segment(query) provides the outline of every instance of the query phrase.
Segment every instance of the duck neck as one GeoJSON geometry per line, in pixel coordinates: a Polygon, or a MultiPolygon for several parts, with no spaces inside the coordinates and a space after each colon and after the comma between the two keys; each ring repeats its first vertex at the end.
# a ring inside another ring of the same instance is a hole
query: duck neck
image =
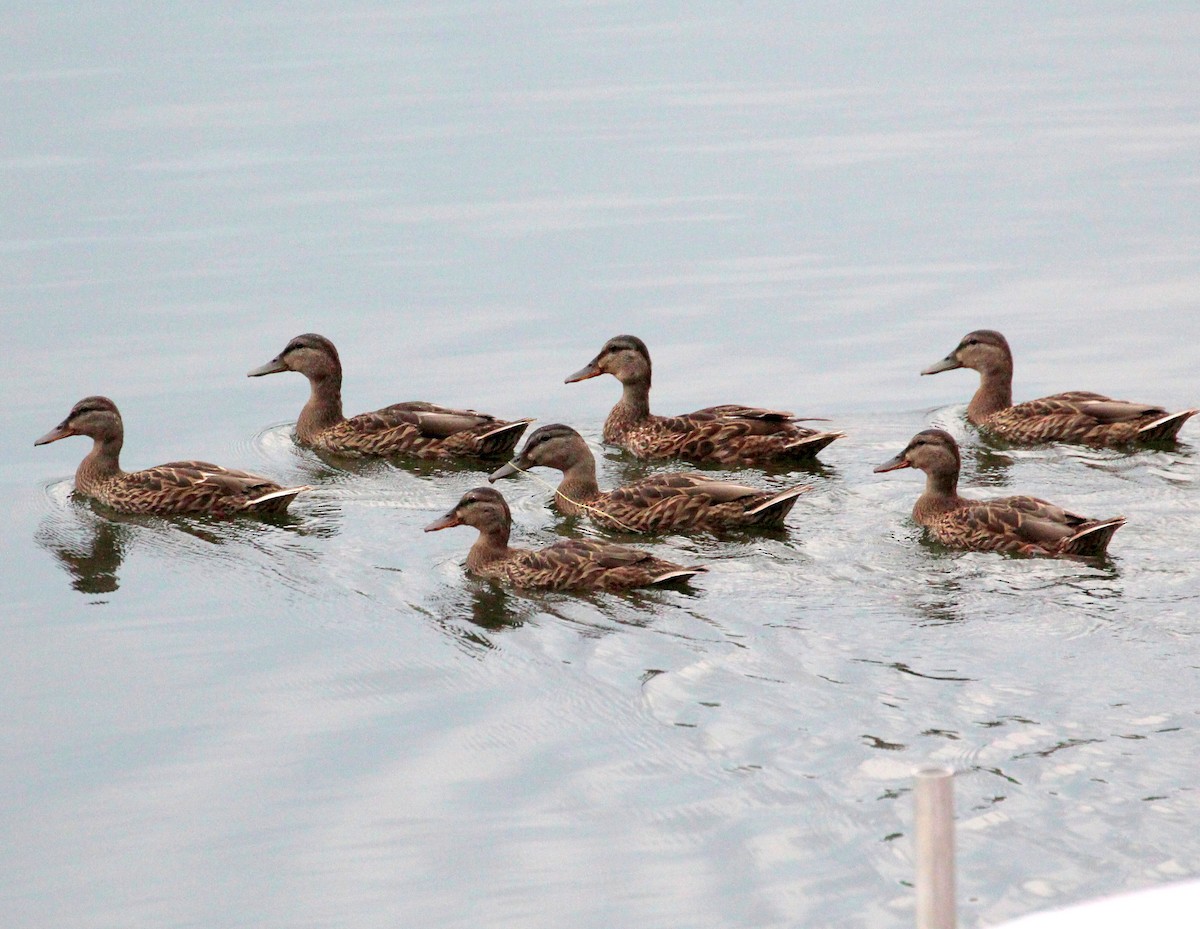
{"type": "Polygon", "coordinates": [[[649,378],[623,383],[622,397],[607,417],[604,428],[604,438],[609,441],[621,435],[625,430],[650,418],[649,398],[650,384],[649,378]]]}
{"type": "Polygon", "coordinates": [[[508,544],[510,533],[509,526],[496,526],[485,529],[481,529],[478,538],[470,550],[467,557],[467,569],[477,573],[489,564],[507,557],[510,551],[508,544]]]}
{"type": "Polygon", "coordinates": [[[997,412],[1012,407],[1012,379],[1013,371],[1011,359],[1006,359],[993,367],[980,370],[981,383],[968,406],[967,413],[969,421],[978,424],[997,412]]]}
{"type": "Polygon", "coordinates": [[[124,474],[119,463],[119,455],[123,445],[123,435],[118,434],[114,436],[94,436],[93,447],[77,468],[75,480],[76,489],[87,494],[102,484],[124,474]]]}
{"type": "Polygon", "coordinates": [[[344,420],[341,396],[341,371],[309,375],[311,393],[297,421],[296,432],[300,441],[310,441],[320,433],[344,420]]]}
{"type": "Polygon", "coordinates": [[[590,455],[576,462],[563,471],[563,478],[558,487],[555,496],[555,505],[560,512],[568,516],[577,515],[584,510],[584,505],[589,504],[601,495],[597,482],[595,461],[590,455]]]}
{"type": "Polygon", "coordinates": [[[914,519],[918,524],[925,525],[934,517],[955,509],[962,505],[962,499],[957,492],[958,470],[927,473],[925,490],[916,502],[913,512],[914,519]]]}

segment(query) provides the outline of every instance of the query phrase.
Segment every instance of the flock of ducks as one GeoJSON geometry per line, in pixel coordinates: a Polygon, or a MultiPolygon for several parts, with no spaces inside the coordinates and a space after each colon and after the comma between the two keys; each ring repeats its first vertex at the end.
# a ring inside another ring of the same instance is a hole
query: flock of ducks
{"type": "MultiPolygon", "coordinates": [[[[605,528],[634,534],[781,526],[807,484],[773,492],[691,471],[658,474],[610,491],[599,489],[594,457],[578,432],[562,423],[538,427],[514,456],[516,445],[532,419],[502,420],[487,414],[417,402],[400,403],[346,419],[341,402],[342,366],[335,346],[321,335],[305,334],[292,339],[274,359],[248,373],[252,377],[294,371],[307,377],[311,391],[295,426],[297,442],[335,455],[510,460],[488,476],[491,482],[541,466],[563,472],[552,502],[564,516],[585,515],[605,528]]],[[[790,412],[734,405],[714,406],[674,417],[650,412],[651,360],[646,344],[632,335],[612,337],[589,363],[565,380],[568,384],[610,373],[620,381],[623,395],[604,422],[603,439],[643,459],[673,459],[743,466],[809,461],[844,433],[807,428],[790,412]]],[[[874,468],[877,473],[913,467],[926,473],[926,485],[913,510],[914,520],[947,547],[1049,556],[1100,557],[1125,518],[1090,519],[1029,495],[977,501],[957,494],[961,454],[953,437],[941,429],[920,431],[898,455],[874,468]]],[[[91,437],[94,445],[75,473],[75,490],[121,513],[280,515],[307,486],[284,487],[265,477],[200,461],[178,461],[134,472],[122,471],[119,461],[124,435],[120,412],[110,399],[93,395],[76,403],[64,421],[34,443],[41,446],[76,434],[91,437]]],[[[1196,408],[1177,412],[1078,390],[1013,405],[1011,349],[1000,332],[980,330],[968,333],[948,356],[920,373],[925,375],[966,367],[980,373],[980,384],[967,409],[968,421],[1009,443],[1067,442],[1099,447],[1172,442],[1196,408]]],[[[637,548],[599,540],[566,539],[534,551],[510,546],[511,513],[502,495],[491,486],[472,489],[425,531],[468,525],[479,531],[465,563],[471,573],[520,588],[613,590],[680,582],[706,569],[702,565],[679,565],[637,548]]]]}

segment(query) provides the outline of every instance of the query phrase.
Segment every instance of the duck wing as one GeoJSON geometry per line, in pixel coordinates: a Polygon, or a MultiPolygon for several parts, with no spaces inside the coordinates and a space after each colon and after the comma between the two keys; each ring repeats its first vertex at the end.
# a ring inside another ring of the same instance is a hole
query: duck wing
{"type": "Polygon", "coordinates": [[[651,560],[654,556],[647,552],[627,546],[588,539],[570,539],[557,542],[538,550],[530,550],[522,554],[521,560],[531,567],[544,570],[552,570],[590,566],[606,569],[628,566],[651,560]]]}
{"type": "Polygon", "coordinates": [[[1072,540],[1090,533],[1094,528],[1111,526],[1108,537],[1124,523],[1124,519],[1097,520],[1082,516],[1035,497],[1017,496],[990,500],[974,501],[943,518],[939,534],[945,541],[971,548],[999,550],[1010,552],[1056,554],[1073,550],[1072,540]]]}
{"type": "Polygon", "coordinates": [[[273,480],[250,472],[227,468],[207,462],[190,460],[173,462],[122,475],[100,496],[105,502],[123,511],[167,514],[197,514],[228,515],[247,510],[259,513],[283,513],[296,495],[309,487],[284,488],[273,480]]]}
{"type": "Polygon", "coordinates": [[[473,410],[463,410],[444,407],[421,401],[411,401],[396,404],[374,411],[357,415],[346,422],[356,430],[364,432],[384,432],[405,424],[414,427],[425,437],[440,439],[483,426],[497,425],[501,423],[496,417],[473,410]]]}
{"type": "Polygon", "coordinates": [[[380,455],[410,454],[425,458],[462,456],[471,457],[509,456],[531,419],[508,421],[478,411],[446,408],[420,400],[396,404],[350,418],[328,429],[323,444],[330,450],[338,453],[380,455]]]}
{"type": "Polygon", "coordinates": [[[208,488],[224,495],[253,495],[282,489],[279,484],[265,477],[241,470],[227,468],[207,462],[190,460],[167,463],[125,475],[124,483],[148,490],[161,491],[208,488]]]}
{"type": "Polygon", "coordinates": [[[1028,406],[1044,415],[1059,413],[1074,413],[1089,417],[1101,424],[1133,422],[1149,417],[1165,415],[1167,411],[1159,406],[1114,399],[1100,394],[1084,391],[1070,391],[1031,401],[1020,406],[1028,406]]]}
{"type": "Polygon", "coordinates": [[[609,500],[622,504],[649,506],[676,497],[685,497],[709,500],[713,503],[724,503],[759,496],[769,496],[759,489],[715,478],[696,472],[674,472],[651,476],[635,483],[618,488],[607,495],[609,500]]]}

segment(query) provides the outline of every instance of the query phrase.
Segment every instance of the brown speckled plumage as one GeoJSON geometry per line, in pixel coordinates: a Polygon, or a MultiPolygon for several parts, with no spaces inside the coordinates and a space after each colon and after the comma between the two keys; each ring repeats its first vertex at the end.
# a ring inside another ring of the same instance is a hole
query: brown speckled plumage
{"type": "Polygon", "coordinates": [[[284,512],[295,496],[308,487],[285,488],[265,477],[200,461],[171,462],[135,472],[125,472],[120,468],[119,455],[123,445],[123,423],[116,405],[106,397],[92,396],[79,401],[60,425],[37,441],[35,445],[47,444],[76,434],[93,438],[93,448],[76,470],[75,489],[116,510],[127,513],[151,513],[163,515],[205,514],[227,516],[240,513],[277,514],[284,512]]]}
{"type": "Polygon", "coordinates": [[[420,401],[399,403],[347,419],[343,414],[341,394],[342,369],[337,350],[327,338],[312,333],[294,337],[276,358],[248,373],[252,377],[288,371],[303,373],[309,381],[311,392],[296,424],[296,437],[301,444],[339,455],[380,457],[404,455],[428,459],[443,458],[494,458],[510,456],[530,420],[506,421],[476,411],[452,409],[420,401]]]}
{"type": "Polygon", "coordinates": [[[876,473],[911,467],[926,472],[926,488],[913,509],[913,519],[944,545],[955,548],[998,551],[1017,554],[1088,557],[1103,556],[1112,535],[1126,522],[1123,517],[1099,520],[1084,517],[1035,497],[1017,496],[987,500],[974,500],[958,496],[957,485],[960,468],[960,454],[955,440],[943,430],[932,429],[917,433],[900,454],[875,468],[876,473]]]}
{"type": "Polygon", "coordinates": [[[572,539],[559,541],[537,551],[510,547],[511,514],[502,496],[494,488],[482,487],[467,492],[449,513],[427,526],[425,531],[434,531],[460,525],[469,525],[479,530],[479,536],[467,556],[467,569],[475,575],[519,588],[565,590],[619,590],[680,582],[706,569],[702,566],[682,566],[635,548],[594,540],[572,539]]]}
{"type": "Polygon", "coordinates": [[[821,432],[799,425],[793,413],[729,404],[716,406],[673,417],[657,416],[650,412],[651,360],[645,344],[635,336],[623,335],[610,339],[593,361],[567,379],[568,384],[607,373],[614,375],[623,385],[623,396],[606,419],[603,430],[604,440],[645,459],[680,458],[696,461],[743,465],[810,459],[831,442],[844,434],[837,432],[821,432]]]}
{"type": "Polygon", "coordinates": [[[565,516],[585,515],[606,528],[629,532],[657,533],[690,529],[714,529],[740,527],[781,527],[799,495],[811,488],[804,484],[776,492],[733,483],[695,472],[679,472],[653,475],[629,485],[605,493],[597,485],[595,458],[578,432],[563,424],[550,424],[533,431],[516,459],[491,474],[490,481],[539,466],[555,468],[564,473],[553,503],[565,516]]]}
{"type": "Polygon", "coordinates": [[[967,334],[946,358],[924,370],[921,374],[933,374],[962,367],[974,369],[980,373],[980,385],[968,406],[967,415],[969,421],[1003,439],[1016,443],[1059,441],[1094,446],[1114,446],[1153,441],[1174,441],[1184,422],[1199,411],[1192,409],[1171,413],[1162,407],[1113,399],[1093,392],[1071,391],[1012,405],[1013,358],[1007,340],[998,331],[978,330],[967,334]]]}

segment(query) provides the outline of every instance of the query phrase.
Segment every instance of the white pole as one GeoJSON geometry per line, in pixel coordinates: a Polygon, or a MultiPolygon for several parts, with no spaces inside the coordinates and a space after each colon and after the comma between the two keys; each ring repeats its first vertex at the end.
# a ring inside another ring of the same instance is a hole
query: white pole
{"type": "Polygon", "coordinates": [[[953,770],[945,767],[930,766],[916,769],[915,809],[917,929],[955,929],[955,863],[953,770]]]}

